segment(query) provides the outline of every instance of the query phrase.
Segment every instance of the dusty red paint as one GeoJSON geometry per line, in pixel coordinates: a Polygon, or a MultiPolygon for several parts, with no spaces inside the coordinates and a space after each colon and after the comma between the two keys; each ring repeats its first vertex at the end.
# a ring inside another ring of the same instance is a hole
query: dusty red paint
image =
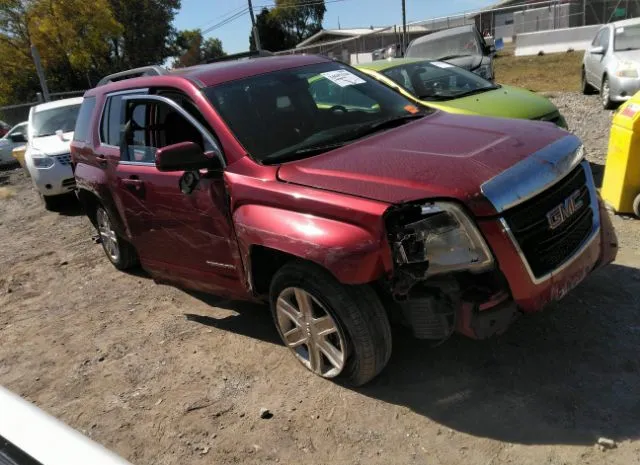
{"type": "MultiPolygon", "coordinates": [[[[523,311],[535,311],[566,292],[594,268],[614,259],[612,225],[602,216],[601,236],[570,266],[541,284],[533,283],[519,254],[496,218],[496,211],[480,192],[480,184],[567,134],[553,126],[522,121],[451,115],[440,112],[318,156],[278,166],[263,166],[253,161],[203,95],[198,83],[211,85],[272,70],[324,61],[317,57],[284,57],[184,71],[173,75],[128,80],[93,89],[86,96],[96,96],[96,108],[101,110],[107,93],[134,88],[168,88],[182,92],[193,101],[219,141],[227,163],[223,173],[208,173],[193,194],[185,196],[177,189],[180,173],[161,173],[153,166],[135,166],[119,164],[119,149],[99,143],[99,110],[92,117],[93,137],[89,143],[72,143],[78,188],[92,193],[118,220],[119,233],[137,247],[143,266],[159,281],[239,299],[255,299],[251,282],[251,252],[253,246],[264,246],[317,263],[330,271],[341,283],[366,284],[393,273],[393,265],[382,216],[389,206],[412,200],[448,199],[460,202],[472,212],[510,286],[507,291],[523,311]],[[143,189],[134,189],[122,182],[134,177],[141,181],[143,189]]],[[[468,321],[463,319],[461,328],[468,334],[468,321]]]]}

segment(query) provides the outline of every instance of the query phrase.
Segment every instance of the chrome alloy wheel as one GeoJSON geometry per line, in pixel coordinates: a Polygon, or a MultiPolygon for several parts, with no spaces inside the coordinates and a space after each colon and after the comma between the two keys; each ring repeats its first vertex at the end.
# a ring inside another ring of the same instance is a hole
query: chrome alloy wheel
{"type": "Polygon", "coordinates": [[[343,333],[323,304],[305,290],[295,287],[290,287],[283,290],[277,298],[276,307],[276,320],[278,328],[284,342],[294,353],[300,362],[310,370],[325,378],[332,378],[340,374],[345,366],[346,358],[346,343],[343,333]]]}
{"type": "Polygon", "coordinates": [[[118,262],[120,257],[120,253],[117,236],[111,225],[111,223],[107,213],[103,208],[99,208],[96,215],[98,230],[103,247],[110,259],[114,262],[118,262]]]}

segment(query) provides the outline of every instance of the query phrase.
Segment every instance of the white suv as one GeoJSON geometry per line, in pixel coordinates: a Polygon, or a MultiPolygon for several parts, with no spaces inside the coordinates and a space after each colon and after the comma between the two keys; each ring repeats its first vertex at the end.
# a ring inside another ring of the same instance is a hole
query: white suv
{"type": "Polygon", "coordinates": [[[31,108],[28,121],[29,140],[25,156],[25,165],[38,191],[42,197],[47,209],[51,209],[59,196],[72,192],[76,186],[71,166],[70,145],[82,99],[81,97],[39,104],[31,108]]]}

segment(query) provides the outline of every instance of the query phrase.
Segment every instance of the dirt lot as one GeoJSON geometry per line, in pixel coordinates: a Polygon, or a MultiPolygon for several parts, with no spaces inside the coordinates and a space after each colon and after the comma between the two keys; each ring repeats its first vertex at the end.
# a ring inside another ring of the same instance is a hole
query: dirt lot
{"type": "MultiPolygon", "coordinates": [[[[392,360],[381,376],[367,387],[352,391],[322,380],[303,370],[279,342],[266,308],[195,295],[155,283],[144,275],[119,273],[106,260],[99,245],[92,243],[89,222],[73,207],[61,213],[45,212],[27,178],[20,171],[0,172],[3,193],[0,206],[0,383],[136,464],[242,463],[373,464],[625,464],[640,464],[640,269],[640,221],[614,217],[621,245],[618,262],[588,278],[578,289],[546,312],[520,319],[505,336],[482,343],[456,337],[436,349],[396,332],[392,360]],[[618,448],[603,452],[593,447],[600,435],[617,440],[618,448]],[[263,406],[274,412],[271,419],[260,419],[259,412],[263,406]]],[[[596,98],[567,94],[555,98],[571,125],[585,140],[591,161],[603,162],[610,114],[599,109],[596,98]]]]}

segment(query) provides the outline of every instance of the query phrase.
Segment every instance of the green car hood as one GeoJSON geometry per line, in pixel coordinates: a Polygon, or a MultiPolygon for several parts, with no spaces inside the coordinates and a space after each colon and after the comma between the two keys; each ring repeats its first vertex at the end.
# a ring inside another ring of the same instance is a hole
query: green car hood
{"type": "Polygon", "coordinates": [[[502,86],[497,89],[466,97],[439,102],[421,100],[424,104],[450,112],[509,118],[532,119],[545,119],[559,116],[558,110],[551,101],[544,97],[524,89],[508,86],[502,86]]]}

